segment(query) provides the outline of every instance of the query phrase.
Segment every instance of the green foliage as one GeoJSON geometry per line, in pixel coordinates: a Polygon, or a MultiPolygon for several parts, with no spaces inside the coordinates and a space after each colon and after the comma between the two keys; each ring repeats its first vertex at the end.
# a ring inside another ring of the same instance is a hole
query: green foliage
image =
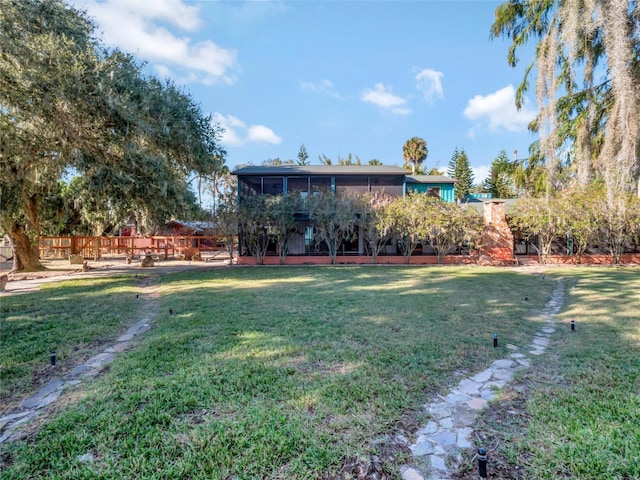
{"type": "Polygon", "coordinates": [[[297,221],[293,215],[302,209],[301,197],[294,195],[278,195],[268,197],[266,202],[268,219],[268,233],[276,245],[276,250],[278,254],[281,264],[284,264],[285,258],[288,252],[288,242],[290,238],[292,230],[296,227],[297,221]]]}
{"type": "MultiPolygon", "coordinates": [[[[195,198],[187,183],[187,176],[194,172],[201,175],[212,175],[225,155],[218,142],[221,129],[205,117],[193,99],[174,84],[142,75],[140,66],[131,56],[119,51],[106,51],[94,37],[94,27],[84,14],[57,0],[1,0],[0,44],[4,46],[0,62],[0,131],[2,146],[0,172],[0,228],[11,236],[15,244],[24,245],[24,230],[33,240],[41,233],[40,217],[51,210],[41,211],[42,200],[58,189],[58,183],[67,169],[82,177],[74,202],[85,223],[97,234],[108,231],[134,215],[141,231],[152,228],[170,218],[193,210],[195,198]]],[[[33,267],[34,257],[22,248],[15,251],[21,267],[33,267]]]]}
{"type": "MultiPolygon", "coordinates": [[[[274,243],[281,263],[283,264],[288,251],[288,243],[292,230],[297,224],[294,214],[302,210],[303,206],[300,197],[293,195],[258,195],[260,196],[243,198],[238,211],[239,227],[243,244],[247,251],[256,258],[257,264],[263,264],[269,244],[274,243]]],[[[224,210],[227,216],[226,221],[230,223],[233,221],[233,208],[229,206],[224,210]]]]}
{"type": "Polygon", "coordinates": [[[626,197],[623,204],[613,209],[608,202],[603,188],[594,187],[588,190],[575,189],[562,192],[553,197],[535,198],[525,197],[515,202],[507,213],[507,221],[514,233],[528,239],[538,238],[538,245],[533,244],[538,251],[541,261],[545,262],[549,254],[554,240],[569,235],[573,238],[575,251],[579,258],[589,245],[598,244],[608,249],[612,258],[612,263],[618,264],[626,245],[637,239],[640,231],[640,201],[631,195],[626,197]]]}
{"type": "Polygon", "coordinates": [[[539,196],[548,193],[550,189],[548,174],[544,160],[535,144],[532,149],[529,158],[518,161],[515,168],[514,175],[516,190],[519,196],[539,196]]]}
{"type": "Polygon", "coordinates": [[[427,220],[423,228],[422,236],[432,247],[436,253],[438,259],[438,263],[442,264],[444,257],[456,247],[466,246],[473,248],[479,244],[484,226],[484,219],[474,208],[466,207],[453,203],[443,202],[437,199],[427,197],[423,203],[423,209],[427,220]]]}
{"type": "Polygon", "coordinates": [[[485,179],[483,191],[491,193],[492,198],[507,199],[516,197],[516,185],[515,178],[516,164],[510,161],[505,151],[503,149],[491,164],[489,176],[485,179]]]}
{"type": "Polygon", "coordinates": [[[637,100],[640,95],[640,2],[627,0],[583,2],[509,0],[495,10],[495,21],[491,28],[491,36],[508,38],[512,43],[508,52],[508,63],[514,67],[519,61],[515,53],[530,41],[536,41],[535,57],[526,69],[516,96],[517,107],[523,107],[526,92],[530,89],[529,77],[535,72],[537,79],[535,87],[538,105],[544,106],[530,128],[542,134],[537,148],[546,162],[547,176],[542,180],[551,183],[550,188],[557,189],[556,176],[561,166],[559,152],[569,152],[568,167],[575,182],[583,188],[593,180],[604,180],[608,198],[623,197],[632,191],[640,197],[640,109],[637,100]]]}
{"type": "Polygon", "coordinates": [[[455,178],[456,169],[460,155],[460,152],[457,146],[456,146],[453,153],[451,158],[448,164],[447,171],[447,175],[452,178],[455,178]]]}
{"type": "Polygon", "coordinates": [[[455,195],[456,199],[462,199],[472,191],[474,178],[473,175],[466,152],[462,149],[460,152],[457,147],[456,147],[449,163],[447,172],[449,176],[457,180],[458,181],[455,186],[455,195]]]}
{"type": "Polygon", "coordinates": [[[361,234],[365,243],[365,247],[372,257],[372,263],[376,263],[377,257],[393,237],[395,233],[395,221],[391,207],[394,198],[381,192],[366,193],[362,198],[360,214],[360,220],[361,234]]]}
{"type": "Polygon", "coordinates": [[[600,226],[600,220],[596,207],[598,203],[598,198],[602,198],[602,189],[590,188],[592,189],[577,189],[561,192],[558,196],[555,206],[564,216],[566,235],[572,239],[573,243],[573,251],[569,254],[576,254],[580,263],[581,257],[585,252],[588,246],[597,243],[600,238],[599,232],[600,226]]]}
{"type": "Polygon", "coordinates": [[[403,146],[403,157],[405,162],[405,166],[410,166],[413,175],[417,174],[416,170],[424,161],[427,158],[428,154],[427,142],[423,139],[419,137],[413,137],[408,139],[403,146]]]}
{"type": "Polygon", "coordinates": [[[294,165],[295,163],[294,161],[290,159],[286,160],[283,160],[278,157],[277,157],[273,159],[268,159],[262,162],[261,166],[277,166],[294,165]]]}
{"type": "Polygon", "coordinates": [[[358,155],[353,156],[351,152],[345,157],[341,157],[339,154],[338,157],[335,161],[323,154],[319,156],[319,160],[321,164],[326,165],[354,166],[361,166],[362,164],[361,160],[358,155]]]}
{"type": "Polygon", "coordinates": [[[398,241],[405,263],[409,264],[411,255],[412,255],[420,241],[421,235],[424,231],[424,227],[426,220],[423,207],[427,200],[426,194],[410,193],[404,197],[398,197],[394,198],[389,207],[389,216],[393,222],[393,227],[398,237],[398,241]]]}
{"type": "Polygon", "coordinates": [[[310,164],[308,160],[309,156],[305,146],[303,143],[300,147],[297,157],[298,159],[298,165],[304,166],[310,164]]]}
{"type": "Polygon", "coordinates": [[[266,254],[269,242],[268,226],[270,219],[270,215],[268,207],[268,196],[264,195],[243,198],[238,211],[238,226],[240,234],[239,240],[247,251],[256,258],[256,263],[262,265],[266,254]]]}
{"type": "Polygon", "coordinates": [[[532,198],[526,197],[518,200],[510,207],[507,213],[507,221],[512,231],[517,235],[530,240],[537,238],[538,242],[531,242],[537,251],[541,262],[545,263],[551,252],[552,243],[556,237],[566,234],[565,212],[559,209],[556,200],[551,198],[532,198]]]}
{"type": "Polygon", "coordinates": [[[215,226],[214,228],[215,234],[221,236],[226,249],[229,254],[229,264],[233,263],[234,248],[238,240],[239,209],[237,195],[235,191],[226,191],[219,197],[217,206],[214,217],[215,226]]]}
{"type": "Polygon", "coordinates": [[[637,241],[640,236],[640,199],[628,193],[626,197],[620,197],[617,205],[612,206],[607,199],[601,196],[594,201],[594,205],[597,217],[596,221],[599,227],[599,237],[605,245],[606,244],[611,255],[613,263],[620,264],[620,258],[627,244],[635,240],[637,241]]]}
{"type": "Polygon", "coordinates": [[[325,244],[328,250],[332,265],[336,263],[336,256],[344,241],[352,240],[356,234],[357,220],[357,214],[360,210],[361,201],[359,197],[349,192],[334,193],[330,192],[320,192],[307,199],[307,208],[309,212],[309,217],[313,225],[314,239],[317,245],[325,244]]]}

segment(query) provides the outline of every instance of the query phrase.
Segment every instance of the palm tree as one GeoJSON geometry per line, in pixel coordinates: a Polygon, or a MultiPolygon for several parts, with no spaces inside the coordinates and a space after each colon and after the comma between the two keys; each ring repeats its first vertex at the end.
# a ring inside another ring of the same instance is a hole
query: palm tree
{"type": "Polygon", "coordinates": [[[416,167],[422,164],[428,155],[427,142],[423,139],[419,137],[413,137],[406,141],[403,147],[403,156],[405,161],[405,165],[410,164],[412,168],[412,174],[416,174],[416,167]]]}

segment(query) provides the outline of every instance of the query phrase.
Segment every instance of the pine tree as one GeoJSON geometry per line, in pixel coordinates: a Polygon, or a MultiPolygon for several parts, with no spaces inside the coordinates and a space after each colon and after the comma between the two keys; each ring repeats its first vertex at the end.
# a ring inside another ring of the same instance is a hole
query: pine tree
{"type": "Polygon", "coordinates": [[[460,152],[456,146],[454,150],[454,152],[448,165],[447,171],[447,175],[452,178],[455,178],[455,172],[457,167],[457,163],[460,156],[460,152]]]}
{"type": "Polygon", "coordinates": [[[309,156],[306,149],[304,144],[302,144],[299,151],[298,156],[298,165],[305,166],[303,165],[307,165],[311,164],[308,161],[309,156]]]}
{"type": "Polygon", "coordinates": [[[512,198],[516,196],[515,185],[515,175],[516,165],[509,160],[506,152],[502,150],[492,163],[489,175],[484,182],[484,191],[492,194],[492,198],[512,198]]]}
{"type": "Polygon", "coordinates": [[[463,149],[460,153],[457,163],[454,177],[458,182],[455,187],[456,197],[458,199],[463,198],[472,191],[474,178],[466,152],[463,149]]]}
{"type": "Polygon", "coordinates": [[[472,191],[474,178],[467,155],[464,149],[460,150],[456,146],[447,170],[448,175],[458,181],[455,186],[455,191],[456,199],[464,198],[467,195],[472,191]]]}

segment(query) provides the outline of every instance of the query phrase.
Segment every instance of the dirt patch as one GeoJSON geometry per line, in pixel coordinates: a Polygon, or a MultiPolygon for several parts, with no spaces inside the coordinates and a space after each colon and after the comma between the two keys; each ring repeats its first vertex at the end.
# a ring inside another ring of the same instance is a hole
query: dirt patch
{"type": "Polygon", "coordinates": [[[373,452],[366,456],[348,458],[344,460],[338,472],[327,475],[324,480],[388,480],[398,478],[398,471],[401,466],[410,463],[412,454],[409,445],[410,432],[415,432],[419,427],[418,412],[408,412],[393,429],[388,433],[372,439],[369,450],[373,452]]]}
{"type": "Polygon", "coordinates": [[[371,454],[365,458],[358,457],[345,460],[337,474],[327,476],[326,480],[349,480],[353,479],[362,480],[388,480],[396,478],[398,465],[403,464],[410,454],[410,451],[402,436],[390,436],[382,443],[376,446],[376,454],[371,454]]]}

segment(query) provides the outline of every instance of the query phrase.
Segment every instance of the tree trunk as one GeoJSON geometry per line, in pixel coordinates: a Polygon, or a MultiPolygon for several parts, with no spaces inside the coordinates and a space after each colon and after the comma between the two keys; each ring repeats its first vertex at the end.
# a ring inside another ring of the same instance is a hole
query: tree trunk
{"type": "Polygon", "coordinates": [[[39,257],[38,246],[33,244],[27,235],[24,226],[14,222],[9,229],[8,235],[13,245],[14,251],[14,258],[13,271],[35,271],[44,270],[45,268],[40,262],[39,257]]]}

